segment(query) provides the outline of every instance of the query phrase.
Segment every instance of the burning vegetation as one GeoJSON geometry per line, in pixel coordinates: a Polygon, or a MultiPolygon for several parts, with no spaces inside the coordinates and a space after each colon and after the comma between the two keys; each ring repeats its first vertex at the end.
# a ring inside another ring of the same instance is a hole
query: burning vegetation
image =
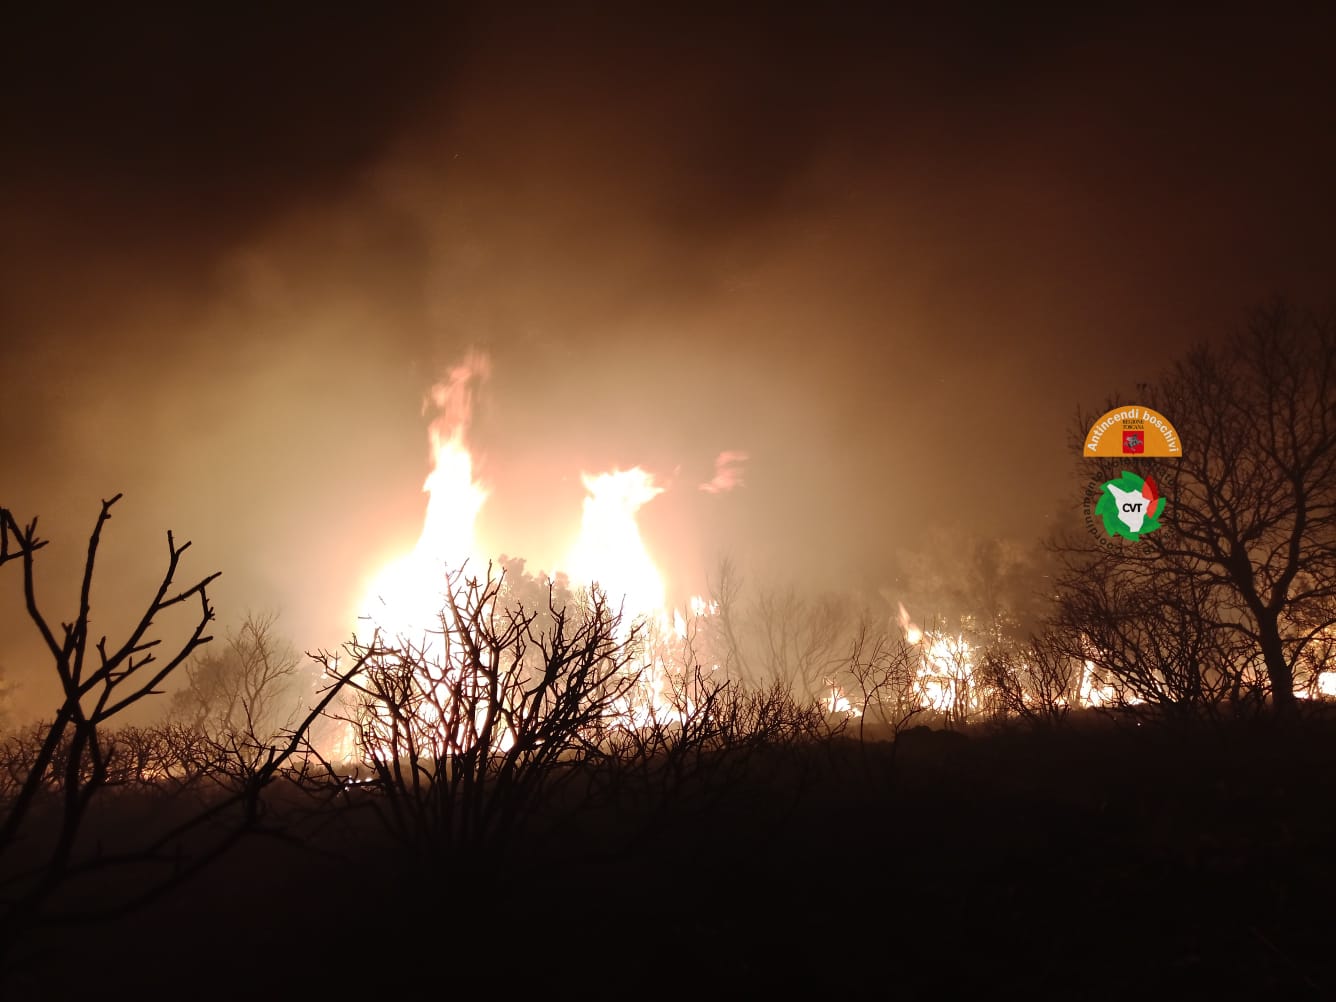
{"type": "MultiPolygon", "coordinates": [[[[184,545],[168,535],[167,568],[138,621],[123,640],[93,637],[94,560],[118,497],[104,502],[89,543],[78,607],[57,628],[37,599],[36,570],[45,541],[6,508],[0,527],[0,564],[18,565],[25,604],[61,683],[62,699],[48,722],[8,730],[0,749],[2,944],[15,950],[31,931],[108,919],[160,898],[259,836],[424,876],[431,893],[479,894],[478,874],[524,883],[520,856],[545,839],[544,859],[596,858],[646,844],[648,871],[622,875],[670,887],[674,840],[722,826],[812,818],[856,804],[894,804],[965,783],[961,762],[1004,789],[1028,784],[961,748],[1025,730],[1067,742],[1073,721],[1103,725],[1094,741],[1129,741],[1121,724],[1326,727],[1336,596],[1336,443],[1330,327],[1305,328],[1286,311],[1264,312],[1227,361],[1203,355],[1185,360],[1157,392],[1185,432],[1185,457],[1159,477],[1176,506],[1177,524],[1115,549],[1079,535],[1052,540],[1043,621],[1027,633],[1003,601],[948,621],[920,622],[898,597],[813,596],[775,586],[749,590],[729,562],[696,593],[666,581],[636,516],[672,487],[642,467],[579,472],[587,497],[567,556],[546,574],[485,551],[476,526],[489,497],[469,444],[472,403],[491,367],[483,355],[468,356],[429,394],[431,459],[424,524],[414,547],[373,576],[351,641],[301,662],[278,634],[274,617],[254,614],[210,648],[212,575],[182,586],[184,545]],[[186,677],[161,725],[121,727],[123,710],[159,694],[174,674],[186,677]],[[1224,381],[1237,404],[1220,427],[1210,407],[1224,381]],[[1207,450],[1213,433],[1228,441],[1226,454],[1207,450]]],[[[725,451],[700,491],[714,496],[742,488],[745,453],[725,451]]],[[[889,894],[899,878],[892,869],[871,882],[889,894]]],[[[821,887],[848,882],[850,868],[834,868],[821,887]]],[[[1119,744],[1118,753],[1139,761],[1147,746],[1119,744]]]]}

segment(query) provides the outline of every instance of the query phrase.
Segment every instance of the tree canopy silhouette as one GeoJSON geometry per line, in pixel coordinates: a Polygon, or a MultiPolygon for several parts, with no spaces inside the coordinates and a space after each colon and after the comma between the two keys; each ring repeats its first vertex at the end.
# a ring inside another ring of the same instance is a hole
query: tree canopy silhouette
{"type": "MultiPolygon", "coordinates": [[[[1091,539],[1068,545],[1064,604],[1068,625],[1080,629],[1117,620],[1127,597],[1137,595],[1138,615],[1175,610],[1162,625],[1169,631],[1185,611],[1217,652],[1225,650],[1237,683],[1250,670],[1265,684],[1277,714],[1288,717],[1296,711],[1296,689],[1310,692],[1327,664],[1329,632],[1336,623],[1336,318],[1307,313],[1279,300],[1254,311],[1244,329],[1221,344],[1202,345],[1175,362],[1159,384],[1141,387],[1141,401],[1172,419],[1182,442],[1182,458],[1156,462],[1154,473],[1170,506],[1163,528],[1134,543],[1103,549],[1091,539]],[[1118,582],[1115,598],[1108,597],[1108,582],[1118,582]],[[1155,609],[1142,608],[1150,595],[1155,609]]],[[[1200,681],[1222,693],[1232,688],[1204,674],[1200,681]]],[[[1192,656],[1194,674],[1208,660],[1197,653],[1192,656]]],[[[1095,629],[1109,636],[1127,632],[1095,629]]]]}

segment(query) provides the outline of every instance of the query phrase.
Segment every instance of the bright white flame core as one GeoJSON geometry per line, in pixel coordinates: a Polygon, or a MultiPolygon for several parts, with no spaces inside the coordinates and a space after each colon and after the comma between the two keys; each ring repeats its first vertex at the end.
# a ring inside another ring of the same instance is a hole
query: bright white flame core
{"type": "Polygon", "coordinates": [[[422,532],[412,551],[386,565],[369,584],[360,611],[376,627],[394,636],[420,636],[438,620],[445,591],[447,571],[461,569],[466,562],[479,560],[475,531],[476,520],[489,492],[474,478],[473,461],[465,436],[471,415],[471,386],[488,375],[491,367],[484,356],[471,355],[430,391],[429,402],[438,413],[429,428],[432,468],[422,488],[429,495],[422,532]]]}
{"type": "Polygon", "coordinates": [[[648,472],[638,467],[597,475],[583,474],[582,479],[588,494],[584,502],[580,534],[567,560],[567,572],[573,583],[583,586],[596,584],[615,605],[622,605],[626,620],[665,613],[665,584],[642,539],[635,514],[645,504],[663,492],[648,472]]]}

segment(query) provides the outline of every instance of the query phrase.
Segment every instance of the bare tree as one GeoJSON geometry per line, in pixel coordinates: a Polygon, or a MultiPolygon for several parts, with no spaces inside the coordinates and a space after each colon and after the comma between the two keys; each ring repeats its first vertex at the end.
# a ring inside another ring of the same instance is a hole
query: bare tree
{"type": "Polygon", "coordinates": [[[896,576],[905,583],[893,594],[885,594],[890,601],[934,611],[940,622],[957,622],[968,616],[971,643],[982,648],[1004,640],[1023,642],[1030,634],[1040,632],[1052,601],[1052,556],[1039,540],[1024,543],[1014,539],[983,538],[958,527],[929,531],[918,549],[898,555],[896,576]]]}
{"type": "Polygon", "coordinates": [[[0,666],[0,734],[6,732],[13,724],[13,705],[15,685],[9,676],[4,666],[0,666]]]}
{"type": "Polygon", "coordinates": [[[214,614],[207,597],[207,587],[218,575],[211,575],[176,593],[170,594],[182,555],[190,544],[178,545],[168,533],[168,567],[146,611],[121,646],[108,647],[106,638],[90,644],[89,620],[94,566],[101,533],[120,494],[104,502],[89,542],[77,614],[56,631],[39,609],[35,588],[34,557],[46,543],[36,535],[36,520],[22,527],[7,509],[0,509],[0,564],[16,560],[22,564],[25,607],[52,657],[64,698],[0,825],[0,857],[15,844],[49,778],[56,752],[63,750],[65,762],[57,780],[61,793],[60,822],[43,876],[27,889],[13,905],[11,914],[20,915],[37,905],[69,871],[79,829],[91,799],[107,780],[106,744],[100,740],[99,729],[118,713],[152,693],[197,647],[211,639],[204,633],[214,614]],[[149,630],[158,615],[188,603],[198,603],[198,617],[185,642],[161,663],[154,655],[159,641],[147,639],[149,630]]]}
{"type": "Polygon", "coordinates": [[[1183,719],[1245,714],[1259,709],[1273,689],[1255,646],[1248,643],[1246,631],[1231,627],[1220,589],[1207,579],[1191,575],[1175,576],[1138,562],[1129,565],[1110,558],[1065,581],[1057,621],[1060,650],[1110,681],[1111,693],[1100,700],[1106,707],[1183,719]]]}
{"type": "Polygon", "coordinates": [[[1085,667],[1083,659],[1073,654],[1056,632],[1046,631],[1020,646],[999,644],[989,648],[980,660],[979,669],[983,681],[997,701],[999,711],[1007,717],[1020,719],[1037,728],[1051,728],[1061,723],[1078,700],[1085,667]]]}
{"type": "Polygon", "coordinates": [[[846,689],[851,695],[857,693],[859,715],[857,729],[860,742],[865,738],[867,723],[878,723],[893,739],[917,717],[929,709],[919,682],[921,651],[918,645],[909,643],[901,632],[879,627],[866,615],[860,621],[850,646],[847,664],[837,678],[847,680],[846,689]]]}
{"type": "Polygon", "coordinates": [[[180,545],[169,531],[167,566],[143,613],[119,645],[104,636],[94,641],[90,630],[93,577],[102,532],[120,495],[103,502],[88,544],[76,613],[56,629],[39,606],[36,591],[35,557],[47,543],[38,537],[36,519],[22,526],[8,509],[0,507],[0,565],[16,561],[22,568],[25,607],[52,660],[63,695],[52,720],[31,730],[26,739],[7,743],[0,809],[0,950],[13,945],[17,933],[38,923],[94,918],[119,913],[156,896],[218,857],[247,833],[260,830],[261,793],[290,759],[315,714],[338,692],[332,687],[318,707],[269,750],[245,787],[218,798],[130,849],[106,852],[85,845],[85,824],[97,795],[117,779],[148,765],[152,755],[134,732],[113,732],[118,715],[147,697],[160,693],[162,684],[210,638],[205,631],[215,615],[207,594],[215,573],[180,589],[175,583],[188,542],[180,545]],[[91,906],[70,893],[66,902],[57,902],[57,893],[68,891],[83,879],[116,871],[136,874],[135,889],[124,898],[91,906]],[[152,632],[175,611],[195,610],[184,626],[184,639],[166,648],[152,632]],[[189,857],[183,853],[184,839],[210,832],[215,836],[196,841],[189,857]]]}
{"type": "Polygon", "coordinates": [[[500,844],[543,797],[564,781],[588,755],[605,720],[630,714],[643,668],[638,659],[638,626],[623,630],[620,617],[597,590],[586,608],[557,607],[551,595],[546,610],[500,604],[501,580],[489,571],[485,578],[466,578],[462,571],[450,573],[438,629],[419,640],[376,633],[365,643],[355,638],[343,648],[351,663],[345,668],[330,651],[320,655],[328,674],[348,686],[352,705],[331,712],[352,727],[361,762],[374,779],[370,791],[384,798],[379,814],[389,830],[403,845],[427,857],[461,845],[500,844]]]}
{"type": "Polygon", "coordinates": [[[716,581],[711,583],[711,596],[717,606],[721,643],[728,671],[752,688],[766,689],[776,682],[786,687],[799,701],[817,701],[823,696],[828,678],[837,670],[852,621],[847,601],[836,595],[808,597],[799,594],[792,586],[761,588],[752,600],[747,600],[736,568],[727,561],[723,563],[716,581]]]}
{"type": "Polygon", "coordinates": [[[1144,401],[1169,417],[1179,432],[1183,457],[1155,463],[1154,472],[1168,505],[1163,528],[1118,552],[1111,561],[1086,553],[1083,561],[1069,562],[1069,575],[1137,566],[1156,579],[1156,594],[1167,595],[1190,589],[1210,625],[1236,634],[1255,652],[1269,680],[1270,696],[1278,715],[1295,713],[1296,674],[1310,650],[1336,622],[1336,321],[1305,315],[1280,302],[1256,311],[1246,329],[1221,346],[1200,346],[1175,364],[1160,385],[1143,387],[1144,401]]]}
{"type": "Polygon", "coordinates": [[[171,718],[200,734],[212,748],[211,762],[217,767],[229,761],[240,768],[264,758],[267,749],[294,723],[300,710],[298,689],[300,660],[294,648],[276,636],[277,613],[247,612],[237,630],[228,632],[223,648],[194,657],[185,667],[188,686],[173,696],[171,718]]]}

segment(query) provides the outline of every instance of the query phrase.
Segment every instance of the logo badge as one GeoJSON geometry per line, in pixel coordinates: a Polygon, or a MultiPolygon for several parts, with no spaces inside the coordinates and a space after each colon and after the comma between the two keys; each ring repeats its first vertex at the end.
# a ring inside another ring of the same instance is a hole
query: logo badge
{"type": "Polygon", "coordinates": [[[1149,458],[1181,458],[1181,448],[1178,434],[1171,422],[1156,410],[1139,405],[1127,405],[1107,412],[1092,424],[1085,438],[1082,454],[1088,458],[1133,456],[1149,458]]]}
{"type": "Polygon", "coordinates": [[[1167,500],[1161,495],[1153,478],[1144,478],[1130,471],[1123,471],[1120,477],[1104,482],[1094,509],[1095,515],[1101,517],[1105,531],[1110,538],[1120,537],[1132,541],[1159,529],[1167,500]]]}

